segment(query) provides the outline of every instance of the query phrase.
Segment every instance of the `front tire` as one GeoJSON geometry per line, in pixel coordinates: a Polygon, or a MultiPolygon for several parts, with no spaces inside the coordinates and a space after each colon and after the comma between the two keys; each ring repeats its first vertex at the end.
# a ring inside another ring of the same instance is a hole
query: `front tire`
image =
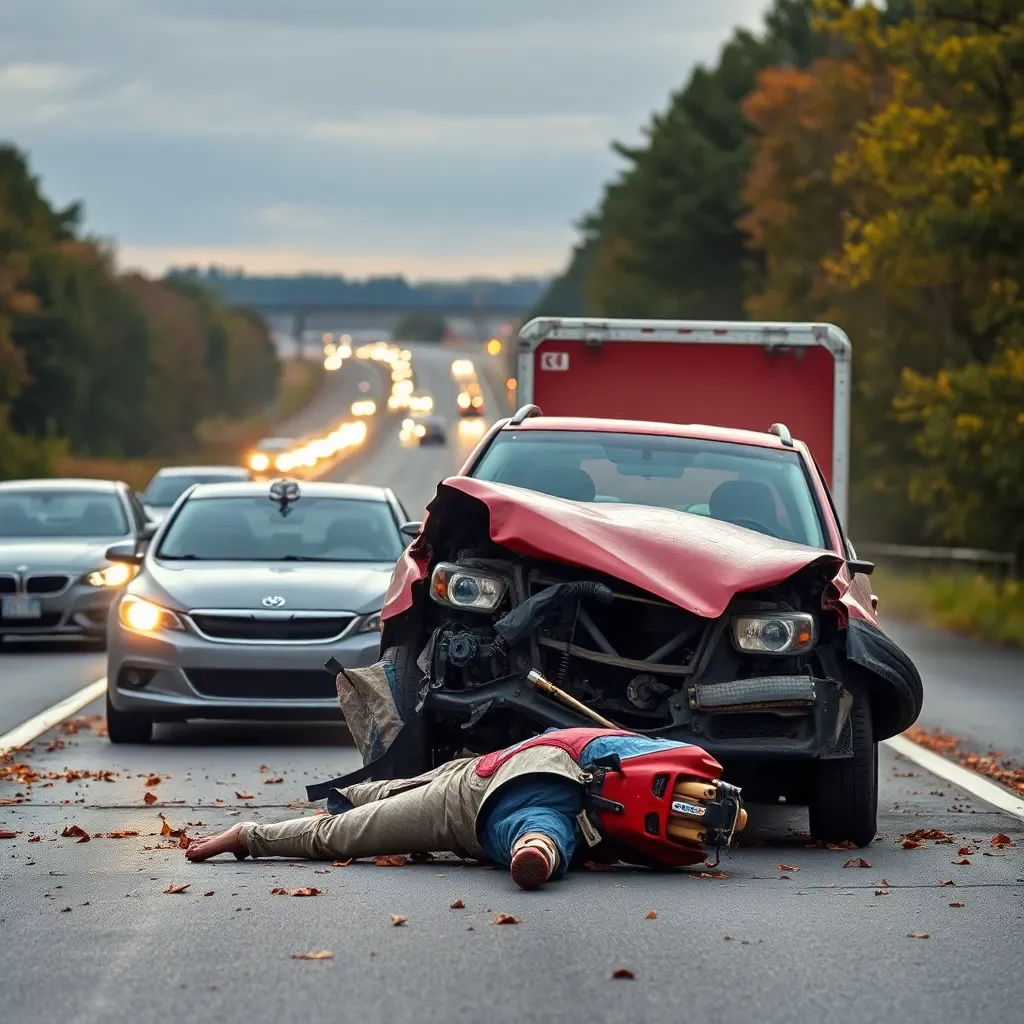
{"type": "Polygon", "coordinates": [[[153,721],[143,715],[119,711],[112,705],[108,691],[106,698],[106,715],[108,738],[113,744],[143,744],[151,742],[153,731],[153,721]]]}
{"type": "Polygon", "coordinates": [[[877,831],[878,753],[874,737],[869,701],[864,693],[855,691],[850,715],[853,757],[818,762],[809,803],[810,833],[813,841],[838,844],[849,840],[858,847],[870,845],[877,831]]]}

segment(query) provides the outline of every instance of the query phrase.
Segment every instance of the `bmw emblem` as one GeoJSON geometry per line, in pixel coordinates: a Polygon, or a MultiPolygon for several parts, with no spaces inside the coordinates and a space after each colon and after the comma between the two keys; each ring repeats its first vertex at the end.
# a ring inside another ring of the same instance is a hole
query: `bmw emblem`
{"type": "Polygon", "coordinates": [[[271,595],[263,598],[261,602],[264,607],[271,608],[279,608],[284,606],[286,602],[285,597],[278,595],[271,595]]]}

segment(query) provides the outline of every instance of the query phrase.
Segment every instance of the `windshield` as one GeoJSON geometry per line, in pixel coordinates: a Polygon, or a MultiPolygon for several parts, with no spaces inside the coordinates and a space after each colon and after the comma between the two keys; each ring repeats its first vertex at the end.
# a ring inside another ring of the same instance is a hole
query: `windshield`
{"type": "Polygon", "coordinates": [[[592,433],[530,430],[501,432],[490,445],[472,475],[479,479],[521,486],[571,500],[657,506],[731,522],[762,533],[814,547],[825,547],[819,511],[797,452],[688,438],[620,433],[592,433]]]}
{"type": "Polygon", "coordinates": [[[177,474],[154,478],[142,496],[143,504],[156,507],[170,507],[184,491],[194,484],[244,481],[249,479],[248,474],[241,472],[230,473],[195,475],[177,474]]]}
{"type": "Polygon", "coordinates": [[[56,490],[47,488],[36,491],[27,490],[0,494],[0,538],[85,538],[89,537],[110,538],[125,536],[129,533],[128,523],[120,500],[114,493],[83,490],[56,490]]]}
{"type": "Polygon", "coordinates": [[[156,556],[163,559],[255,561],[354,561],[395,562],[404,545],[389,507],[385,502],[304,496],[287,506],[288,515],[282,515],[280,506],[264,496],[188,499],[170,525],[156,556]]]}

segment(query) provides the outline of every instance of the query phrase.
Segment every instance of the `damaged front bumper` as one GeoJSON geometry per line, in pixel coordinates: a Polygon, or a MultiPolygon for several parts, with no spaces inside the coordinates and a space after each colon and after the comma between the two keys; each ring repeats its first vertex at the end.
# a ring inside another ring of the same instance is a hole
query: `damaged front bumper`
{"type": "MultiPolygon", "coordinates": [[[[667,702],[672,724],[649,731],[625,724],[621,727],[656,737],[698,744],[717,758],[826,759],[848,757],[853,753],[849,716],[853,696],[836,680],[799,676],[771,676],[717,683],[691,683],[667,702]]],[[[522,676],[514,675],[464,690],[454,690],[435,684],[429,686],[418,709],[456,719],[462,730],[469,732],[486,716],[494,712],[518,711],[541,729],[593,726],[594,722],[581,713],[565,707],[533,688],[522,676]]]]}

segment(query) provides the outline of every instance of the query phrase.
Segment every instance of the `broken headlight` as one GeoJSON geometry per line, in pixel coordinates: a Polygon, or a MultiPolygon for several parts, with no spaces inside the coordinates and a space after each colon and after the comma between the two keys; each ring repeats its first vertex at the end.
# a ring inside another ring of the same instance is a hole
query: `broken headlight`
{"type": "Polygon", "coordinates": [[[732,621],[732,634],[734,646],[742,652],[769,655],[793,655],[802,653],[812,648],[816,638],[816,625],[814,617],[807,613],[780,613],[772,614],[734,617],[732,621]]]}
{"type": "Polygon", "coordinates": [[[485,612],[495,611],[507,591],[507,581],[500,576],[450,563],[439,563],[433,570],[430,589],[431,597],[439,604],[458,609],[485,612]]]}

